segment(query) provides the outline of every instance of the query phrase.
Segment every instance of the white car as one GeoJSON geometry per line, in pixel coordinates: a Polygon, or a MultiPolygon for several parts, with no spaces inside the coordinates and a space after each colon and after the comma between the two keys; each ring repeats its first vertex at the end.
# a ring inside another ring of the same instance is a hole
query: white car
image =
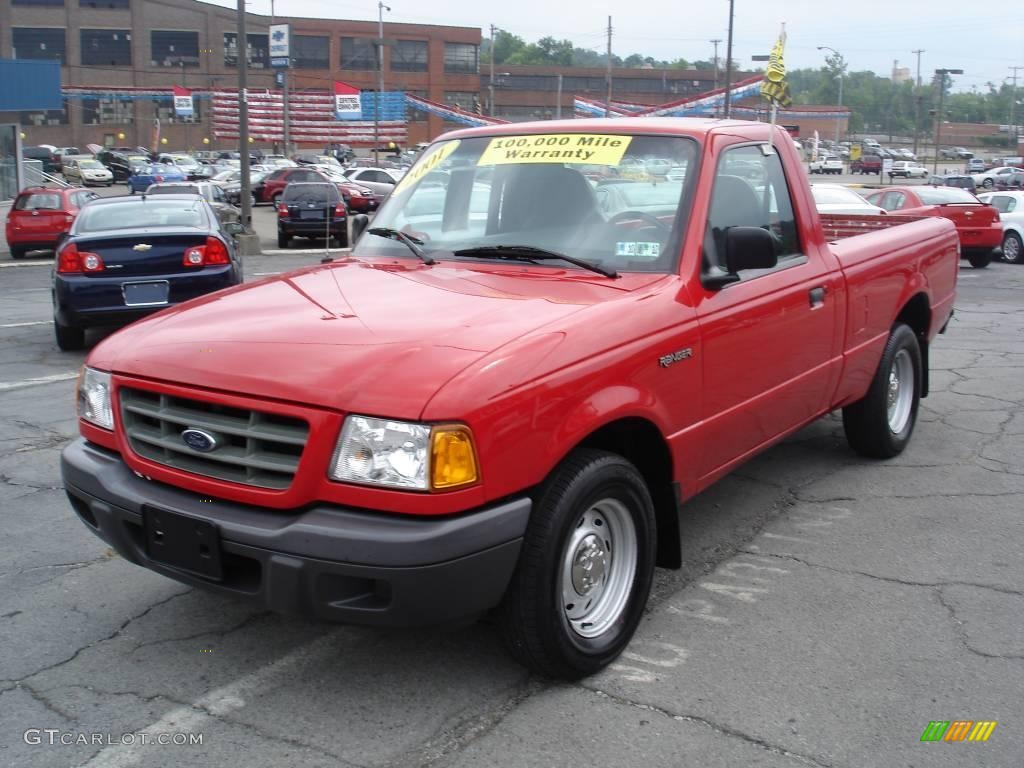
{"type": "Polygon", "coordinates": [[[842,174],[844,170],[844,165],[842,159],[836,155],[832,154],[823,154],[819,153],[819,159],[809,162],[809,172],[812,174],[842,174]]]}
{"type": "Polygon", "coordinates": [[[811,185],[812,195],[819,212],[825,214],[854,215],[884,215],[885,211],[881,208],[868,202],[853,190],[840,184],[824,184],[819,183],[811,185]]]}
{"type": "Polygon", "coordinates": [[[930,174],[927,168],[915,162],[903,161],[894,161],[888,174],[891,179],[896,177],[911,178],[927,178],[930,174]]]}
{"type": "Polygon", "coordinates": [[[62,169],[62,173],[67,181],[76,181],[84,186],[95,185],[101,185],[111,186],[113,182],[113,176],[110,170],[92,157],[70,157],[65,160],[62,169]]]}
{"type": "Polygon", "coordinates": [[[351,180],[362,183],[371,182],[395,185],[401,178],[401,174],[391,169],[380,168],[357,167],[344,170],[344,175],[351,180]]]}
{"type": "Polygon", "coordinates": [[[998,182],[1002,181],[1007,183],[1021,174],[1021,169],[1010,166],[1000,166],[992,169],[983,173],[973,174],[972,177],[977,187],[983,187],[989,189],[995,186],[998,182]]]}
{"type": "Polygon", "coordinates": [[[1002,248],[1003,259],[1008,262],[1018,264],[1024,263],[1024,191],[1002,191],[979,194],[978,198],[983,202],[992,205],[998,210],[1004,233],[1002,248]]]}

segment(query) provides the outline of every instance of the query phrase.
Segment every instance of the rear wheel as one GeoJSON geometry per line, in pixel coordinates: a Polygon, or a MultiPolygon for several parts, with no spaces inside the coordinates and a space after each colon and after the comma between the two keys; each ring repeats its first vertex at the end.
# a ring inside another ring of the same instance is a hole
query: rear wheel
{"type": "Polygon", "coordinates": [[[982,253],[975,253],[967,255],[967,259],[973,268],[980,269],[985,268],[992,262],[992,255],[989,251],[982,253]]]}
{"type": "Polygon", "coordinates": [[[863,399],[843,409],[843,425],[848,442],[853,449],[864,456],[883,459],[897,456],[908,444],[916,422],[921,386],[921,353],[917,338],[912,330],[904,324],[900,323],[893,327],[871,386],[863,399]]]}
{"type": "MultiPolygon", "coordinates": [[[[1006,262],[1018,264],[1024,262],[1024,252],[1021,251],[1024,249],[1024,244],[1020,235],[1012,231],[1005,234],[1002,246],[1003,257],[1006,262]]],[[[12,255],[14,253],[12,248],[12,255]]]]}
{"type": "Polygon", "coordinates": [[[612,662],[628,644],[641,618],[653,576],[656,531],[653,504],[643,478],[632,463],[613,453],[582,449],[569,456],[551,475],[540,491],[522,546],[519,561],[498,614],[505,642],[513,656],[530,669],[554,678],[577,679],[596,672],[612,662]]]}
{"type": "Polygon", "coordinates": [[[24,247],[11,245],[9,248],[12,259],[21,259],[26,257],[27,251],[24,247]]]}
{"type": "Polygon", "coordinates": [[[994,182],[991,178],[987,178],[983,180],[982,185],[985,188],[991,188],[994,186],[994,182]]]}
{"type": "Polygon", "coordinates": [[[63,351],[77,351],[82,349],[85,344],[85,334],[84,329],[70,326],[63,325],[55,319],[54,326],[56,341],[59,348],[63,351]]]}
{"type": "Polygon", "coordinates": [[[278,237],[277,239],[279,248],[289,248],[291,240],[291,236],[278,231],[278,237]]]}

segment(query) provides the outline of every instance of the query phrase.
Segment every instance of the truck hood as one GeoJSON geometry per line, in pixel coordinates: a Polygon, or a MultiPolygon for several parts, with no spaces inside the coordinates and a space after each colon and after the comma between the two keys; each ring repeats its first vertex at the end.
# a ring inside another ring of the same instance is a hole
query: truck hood
{"type": "Polygon", "coordinates": [[[570,316],[596,303],[622,298],[664,277],[657,274],[628,274],[614,280],[578,270],[516,265],[446,263],[430,266],[408,261],[352,259],[311,267],[217,293],[171,308],[130,326],[104,340],[89,356],[88,365],[122,374],[311,405],[343,411],[416,419],[431,396],[446,382],[475,361],[524,334],[548,326],[559,327],[570,316]]]}

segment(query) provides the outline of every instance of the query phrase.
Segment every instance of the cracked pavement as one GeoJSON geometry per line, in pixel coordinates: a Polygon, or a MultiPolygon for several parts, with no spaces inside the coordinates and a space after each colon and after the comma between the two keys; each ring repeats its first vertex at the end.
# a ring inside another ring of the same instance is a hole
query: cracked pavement
{"type": "MultiPolygon", "coordinates": [[[[682,508],[683,569],[658,572],[646,616],[628,651],[605,672],[572,685],[532,677],[506,657],[490,621],[460,628],[391,632],[297,620],[186,587],[123,561],[77,520],[59,487],[58,452],[76,433],[72,377],[10,388],[1,385],[75,373],[84,356],[58,352],[50,328],[47,267],[4,268],[0,288],[0,327],[0,353],[0,504],[4,524],[0,586],[0,767],[31,768],[55,766],[342,766],[380,768],[570,765],[852,767],[1019,766],[1024,749],[1024,406],[1024,268],[996,263],[984,271],[962,267],[957,316],[932,350],[932,395],[923,402],[913,443],[903,455],[887,462],[865,461],[847,449],[838,415],[824,418],[741,468],[682,508]],[[26,744],[22,734],[31,727],[78,734],[202,733],[203,745],[26,744]],[[998,720],[988,743],[920,743],[929,720],[998,720]]],[[[250,278],[317,261],[315,256],[255,257],[246,268],[250,278]]]]}

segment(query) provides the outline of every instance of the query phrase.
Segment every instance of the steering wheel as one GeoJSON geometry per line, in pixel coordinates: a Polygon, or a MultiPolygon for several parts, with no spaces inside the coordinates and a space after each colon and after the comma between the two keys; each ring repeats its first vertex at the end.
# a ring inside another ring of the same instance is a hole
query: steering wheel
{"type": "Polygon", "coordinates": [[[631,210],[627,210],[614,215],[607,223],[612,226],[617,226],[626,221],[633,219],[640,219],[667,234],[670,232],[670,228],[656,217],[644,212],[631,210]]]}

